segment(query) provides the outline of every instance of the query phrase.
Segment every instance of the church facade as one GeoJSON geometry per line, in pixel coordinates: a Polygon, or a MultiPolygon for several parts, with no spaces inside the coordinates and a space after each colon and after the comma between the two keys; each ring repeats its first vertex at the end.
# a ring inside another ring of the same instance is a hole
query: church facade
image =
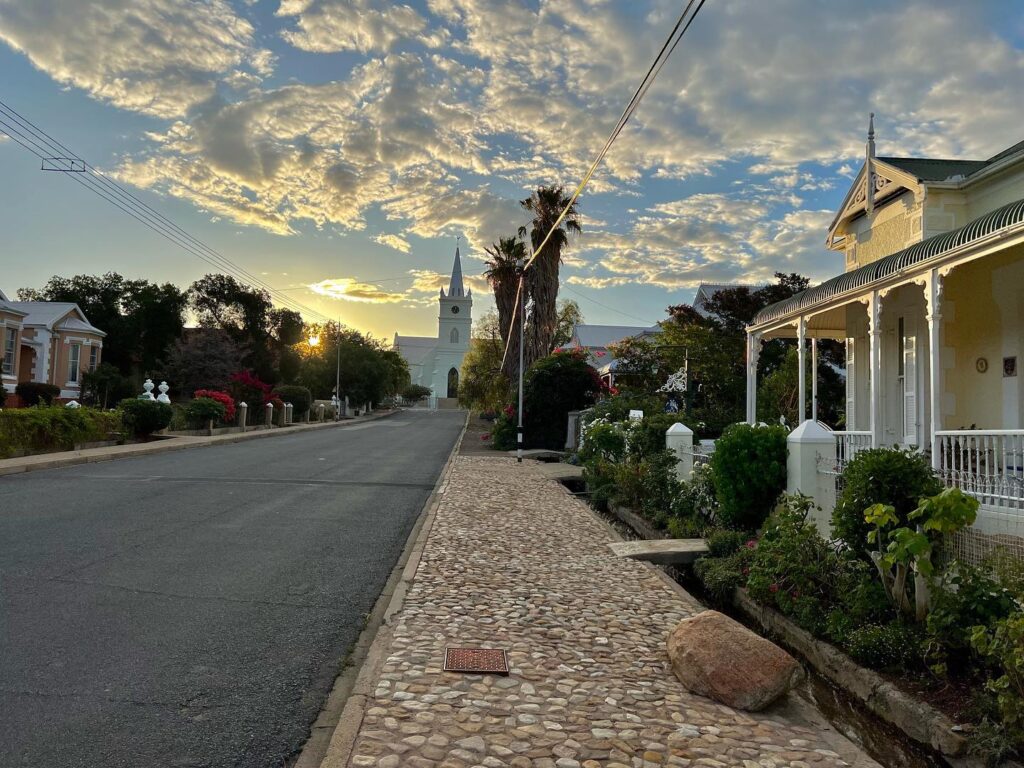
{"type": "Polygon", "coordinates": [[[434,396],[441,398],[457,398],[462,361],[470,345],[472,318],[472,292],[464,288],[459,250],[457,246],[448,292],[440,288],[439,297],[438,333],[436,337],[417,337],[395,334],[394,347],[408,363],[412,383],[430,388],[434,396]]]}

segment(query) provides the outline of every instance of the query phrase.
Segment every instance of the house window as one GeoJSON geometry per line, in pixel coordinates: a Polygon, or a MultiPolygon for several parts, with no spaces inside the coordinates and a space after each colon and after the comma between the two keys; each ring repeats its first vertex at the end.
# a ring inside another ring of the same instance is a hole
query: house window
{"type": "Polygon", "coordinates": [[[11,328],[5,329],[2,368],[2,374],[13,375],[14,371],[17,336],[17,329],[11,328]]]}
{"type": "Polygon", "coordinates": [[[89,366],[88,370],[91,372],[96,370],[98,359],[98,347],[94,345],[90,347],[89,366]]]}
{"type": "Polygon", "coordinates": [[[81,344],[70,344],[68,375],[68,383],[77,383],[79,379],[81,344]]]}

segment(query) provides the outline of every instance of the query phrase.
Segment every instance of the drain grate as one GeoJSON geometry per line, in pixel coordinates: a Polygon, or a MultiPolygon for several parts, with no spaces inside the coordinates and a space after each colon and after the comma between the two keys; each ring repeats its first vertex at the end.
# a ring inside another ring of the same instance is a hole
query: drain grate
{"type": "Polygon", "coordinates": [[[509,674],[506,652],[502,649],[474,648],[457,648],[447,647],[445,651],[444,671],[464,673],[471,673],[505,675],[509,674]]]}

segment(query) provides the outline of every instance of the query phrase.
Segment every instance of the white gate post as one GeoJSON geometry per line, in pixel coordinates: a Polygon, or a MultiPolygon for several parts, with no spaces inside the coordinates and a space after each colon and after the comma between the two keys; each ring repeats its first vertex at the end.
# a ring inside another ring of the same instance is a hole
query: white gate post
{"type": "Polygon", "coordinates": [[[274,408],[272,403],[268,402],[265,407],[265,426],[269,428],[273,427],[273,414],[274,408]]]}
{"type": "Polygon", "coordinates": [[[820,472],[819,465],[834,467],[836,462],[836,444],[835,435],[812,419],[803,422],[787,436],[788,457],[787,462],[787,493],[800,493],[812,497],[821,510],[812,511],[812,518],[823,536],[831,538],[830,525],[832,513],[836,503],[835,479],[833,475],[820,472]]]}
{"type": "Polygon", "coordinates": [[[693,432],[683,424],[677,422],[669,427],[666,433],[665,440],[666,448],[674,452],[677,458],[676,473],[679,480],[688,481],[692,478],[693,470],[693,432]]]}
{"type": "Polygon", "coordinates": [[[243,401],[238,403],[237,407],[238,415],[238,424],[240,427],[242,432],[246,432],[247,420],[247,413],[248,407],[246,403],[243,401]]]}
{"type": "Polygon", "coordinates": [[[293,422],[293,405],[290,403],[285,403],[284,423],[289,424],[293,422]]]}

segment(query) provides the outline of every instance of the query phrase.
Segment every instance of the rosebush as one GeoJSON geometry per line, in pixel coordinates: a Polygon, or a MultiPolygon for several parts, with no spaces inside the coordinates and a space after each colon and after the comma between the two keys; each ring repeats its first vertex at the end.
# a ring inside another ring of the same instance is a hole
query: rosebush
{"type": "Polygon", "coordinates": [[[170,424],[173,414],[171,406],[154,400],[136,399],[125,399],[118,406],[125,429],[137,437],[144,437],[166,428],[170,424]]]}
{"type": "Polygon", "coordinates": [[[735,424],[728,427],[717,441],[710,465],[718,502],[717,519],[725,526],[745,530],[757,529],[768,516],[786,486],[787,430],[780,425],[771,426],[735,424]]]}
{"type": "Polygon", "coordinates": [[[236,417],[236,405],[234,399],[226,392],[214,390],[200,389],[193,393],[193,398],[206,398],[214,400],[222,404],[223,408],[223,413],[219,420],[225,423],[233,423],[236,417]]]}
{"type": "Polygon", "coordinates": [[[843,540],[852,551],[865,558],[869,557],[867,536],[871,526],[865,520],[864,511],[876,503],[894,507],[899,526],[907,526],[909,514],[915,510],[921,498],[937,495],[943,488],[925,456],[915,451],[886,448],[878,448],[859,451],[843,471],[844,488],[832,515],[832,530],[834,535],[843,540]]]}

